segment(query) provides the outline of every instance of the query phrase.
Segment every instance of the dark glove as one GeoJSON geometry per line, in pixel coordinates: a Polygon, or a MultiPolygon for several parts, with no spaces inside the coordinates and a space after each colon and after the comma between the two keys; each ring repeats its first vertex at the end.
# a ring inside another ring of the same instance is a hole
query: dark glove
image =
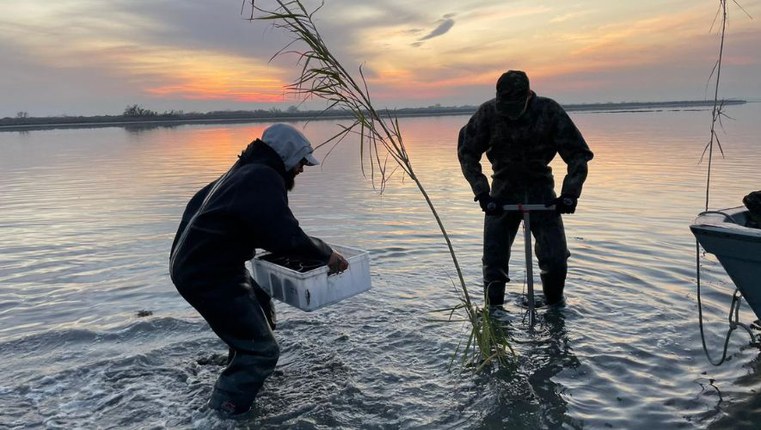
{"type": "Polygon", "coordinates": [[[576,197],[565,195],[561,195],[561,196],[553,200],[545,205],[547,207],[554,205],[557,212],[561,214],[571,214],[575,212],[578,201],[576,197]]]}
{"type": "Polygon", "coordinates": [[[473,201],[478,201],[481,208],[487,216],[495,216],[503,214],[503,207],[496,201],[490,196],[488,192],[483,192],[475,197],[473,201]]]}

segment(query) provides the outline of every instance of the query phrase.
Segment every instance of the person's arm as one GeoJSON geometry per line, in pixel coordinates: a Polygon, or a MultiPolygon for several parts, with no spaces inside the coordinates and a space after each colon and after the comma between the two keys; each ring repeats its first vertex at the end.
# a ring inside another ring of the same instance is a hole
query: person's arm
{"type": "Polygon", "coordinates": [[[334,251],[328,244],[319,239],[308,236],[301,228],[297,220],[288,206],[287,193],[284,180],[274,170],[264,169],[259,169],[248,178],[235,200],[244,208],[241,212],[243,221],[249,224],[249,228],[253,233],[260,247],[271,252],[316,259],[327,263],[333,257],[334,251]]]}
{"type": "Polygon", "coordinates": [[[558,104],[555,107],[556,122],[555,127],[555,139],[559,154],[567,165],[567,172],[563,180],[561,195],[578,199],[581,194],[583,185],[587,177],[588,171],[588,161],[592,160],[594,156],[583,137],[573,122],[564,110],[558,104]]]}
{"type": "Polygon", "coordinates": [[[464,176],[469,183],[475,196],[478,196],[489,192],[490,188],[487,177],[483,173],[480,161],[484,153],[488,148],[490,137],[490,132],[487,121],[488,119],[483,105],[471,118],[467,124],[460,130],[458,138],[458,157],[461,167],[464,176]]]}

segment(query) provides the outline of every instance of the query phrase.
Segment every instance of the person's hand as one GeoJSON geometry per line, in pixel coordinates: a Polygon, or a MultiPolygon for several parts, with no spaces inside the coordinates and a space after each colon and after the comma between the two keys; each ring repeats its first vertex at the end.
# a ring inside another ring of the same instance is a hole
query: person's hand
{"type": "Polygon", "coordinates": [[[576,197],[566,195],[562,195],[557,198],[546,204],[546,208],[547,207],[554,205],[557,212],[561,214],[571,214],[575,212],[578,201],[576,197]]]}
{"type": "Polygon", "coordinates": [[[488,192],[483,192],[476,196],[473,200],[478,202],[483,212],[488,216],[495,216],[503,214],[503,207],[496,201],[492,198],[488,192]]]}
{"type": "Polygon", "coordinates": [[[347,260],[343,256],[338,253],[334,251],[329,258],[328,263],[329,273],[335,273],[342,272],[348,268],[349,264],[347,260]]]}

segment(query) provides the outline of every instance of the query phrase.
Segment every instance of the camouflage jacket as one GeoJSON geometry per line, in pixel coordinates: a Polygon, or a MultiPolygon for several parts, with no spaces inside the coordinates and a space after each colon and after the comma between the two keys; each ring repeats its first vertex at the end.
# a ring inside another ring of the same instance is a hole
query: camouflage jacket
{"type": "Polygon", "coordinates": [[[533,93],[526,112],[518,119],[510,120],[496,112],[494,99],[482,104],[466,125],[460,131],[458,141],[458,156],[464,176],[470,184],[475,195],[490,191],[490,185],[482,170],[480,161],[484,152],[493,167],[491,195],[508,203],[545,203],[554,196],[554,182],[550,162],[558,153],[567,165],[567,173],[563,181],[561,194],[579,198],[587,173],[587,162],[593,158],[593,154],[579,131],[562,107],[552,99],[537,96],[533,93]]]}

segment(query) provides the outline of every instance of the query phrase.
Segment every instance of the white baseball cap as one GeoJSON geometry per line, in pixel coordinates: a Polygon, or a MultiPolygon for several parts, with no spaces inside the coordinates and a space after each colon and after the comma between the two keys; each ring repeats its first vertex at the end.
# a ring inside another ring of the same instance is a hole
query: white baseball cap
{"type": "Polygon", "coordinates": [[[275,151],[281,158],[285,166],[286,170],[290,170],[297,166],[300,161],[305,160],[305,165],[311,166],[320,165],[319,161],[313,156],[313,149],[309,140],[305,137],[303,133],[291,125],[283,123],[276,123],[265,129],[262,135],[261,140],[275,151]]]}

